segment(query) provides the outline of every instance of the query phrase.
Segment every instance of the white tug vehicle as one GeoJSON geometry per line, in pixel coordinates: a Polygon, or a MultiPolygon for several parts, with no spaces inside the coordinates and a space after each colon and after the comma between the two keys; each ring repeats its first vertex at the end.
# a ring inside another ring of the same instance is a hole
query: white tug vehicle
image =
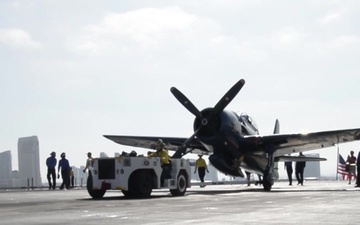
{"type": "Polygon", "coordinates": [[[190,180],[191,178],[189,160],[181,158],[179,159],[171,159],[171,171],[165,172],[163,182],[162,184],[161,176],[163,172],[159,157],[148,158],[141,156],[132,157],[128,156],[119,156],[121,157],[99,158],[93,158],[91,168],[89,168],[89,175],[87,181],[87,189],[90,196],[96,199],[102,198],[107,190],[121,190],[124,196],[131,198],[149,198],[153,189],[169,189],[173,196],[183,196],[186,192],[187,188],[191,186],[190,180]]]}

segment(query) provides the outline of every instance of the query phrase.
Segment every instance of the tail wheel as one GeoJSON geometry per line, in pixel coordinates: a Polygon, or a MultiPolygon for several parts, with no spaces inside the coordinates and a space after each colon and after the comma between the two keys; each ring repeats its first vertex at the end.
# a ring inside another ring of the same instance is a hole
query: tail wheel
{"type": "Polygon", "coordinates": [[[187,187],[187,177],[185,173],[186,172],[182,172],[184,171],[180,172],[177,178],[177,188],[175,189],[171,189],[170,191],[173,196],[182,196],[186,193],[187,187]]]}
{"type": "Polygon", "coordinates": [[[90,196],[95,199],[99,199],[103,197],[106,191],[107,190],[93,190],[93,186],[92,175],[89,173],[87,180],[87,190],[90,196]]]}

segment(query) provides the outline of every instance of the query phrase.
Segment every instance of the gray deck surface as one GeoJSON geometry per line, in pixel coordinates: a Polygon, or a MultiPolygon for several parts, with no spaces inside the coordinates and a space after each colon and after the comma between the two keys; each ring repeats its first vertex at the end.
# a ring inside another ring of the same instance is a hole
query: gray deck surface
{"type": "Polygon", "coordinates": [[[264,192],[261,187],[240,185],[209,185],[204,188],[197,186],[190,187],[184,197],[172,197],[167,190],[154,190],[150,199],[127,199],[118,191],[108,191],[102,200],[92,200],[85,189],[59,190],[52,191],[46,190],[16,190],[0,191],[0,225],[15,224],[57,224],[61,225],[84,224],[88,225],[111,224],[254,224],[342,224],[359,224],[360,216],[360,190],[352,185],[348,185],[346,181],[307,181],[304,186],[288,186],[286,182],[275,183],[271,192],[264,192]]]}

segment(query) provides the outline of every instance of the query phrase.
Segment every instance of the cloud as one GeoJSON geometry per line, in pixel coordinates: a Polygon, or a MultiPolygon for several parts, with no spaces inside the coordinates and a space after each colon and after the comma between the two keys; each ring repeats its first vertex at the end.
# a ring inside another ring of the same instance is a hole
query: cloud
{"type": "Polygon", "coordinates": [[[325,25],[330,24],[334,22],[339,20],[341,17],[341,13],[339,12],[330,12],[332,13],[328,13],[325,17],[319,19],[318,22],[321,24],[325,25]]]}
{"type": "Polygon", "coordinates": [[[157,48],[165,42],[173,42],[180,39],[183,41],[193,41],[193,39],[199,39],[204,37],[201,31],[206,30],[207,35],[210,32],[216,33],[216,22],[206,18],[202,18],[189,14],[178,8],[172,8],[159,9],[151,8],[142,9],[125,13],[107,13],[99,23],[85,26],[81,30],[71,41],[71,45],[73,45],[75,50],[96,53],[113,49],[116,47],[125,50],[131,47],[136,47],[157,48]]]}
{"type": "Polygon", "coordinates": [[[16,28],[12,28],[8,29],[0,28],[0,44],[1,44],[14,48],[28,48],[32,49],[41,47],[40,43],[33,40],[30,34],[29,34],[25,31],[21,29],[16,28]]]}
{"type": "Polygon", "coordinates": [[[214,65],[223,62],[227,65],[230,63],[237,64],[241,61],[252,62],[256,62],[263,61],[268,55],[261,46],[255,41],[252,35],[242,35],[225,32],[220,23],[222,21],[204,16],[192,14],[178,7],[170,7],[168,8],[145,8],[124,13],[106,13],[98,22],[81,27],[78,30],[73,36],[68,39],[67,46],[74,53],[91,57],[96,57],[100,60],[107,56],[118,61],[124,62],[132,59],[136,60],[137,65],[149,65],[153,68],[162,63],[175,66],[181,63],[188,66],[199,65],[199,60],[204,64],[214,65]]]}
{"type": "Polygon", "coordinates": [[[284,29],[272,35],[273,40],[274,40],[278,43],[288,45],[296,45],[302,43],[305,39],[307,37],[311,34],[308,33],[300,32],[294,29],[290,28],[284,28],[284,29]]]}
{"type": "Polygon", "coordinates": [[[343,35],[329,40],[328,41],[318,42],[314,42],[309,45],[318,53],[323,54],[328,54],[333,53],[334,55],[334,51],[346,51],[350,53],[357,50],[354,49],[359,49],[360,45],[360,38],[356,36],[343,35]]]}

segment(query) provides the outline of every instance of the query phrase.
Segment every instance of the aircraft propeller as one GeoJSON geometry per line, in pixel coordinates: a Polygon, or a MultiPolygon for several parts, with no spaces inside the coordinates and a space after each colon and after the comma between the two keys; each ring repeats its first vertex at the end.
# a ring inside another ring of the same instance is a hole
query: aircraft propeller
{"type": "Polygon", "coordinates": [[[189,111],[194,115],[197,117],[201,117],[202,118],[201,112],[199,111],[187,97],[176,88],[172,86],[170,90],[177,100],[189,111]]]}
{"type": "Polygon", "coordinates": [[[205,126],[214,118],[222,112],[226,107],[235,97],[239,92],[245,84],[245,80],[241,79],[235,84],[229,90],[218,102],[212,110],[207,118],[204,118],[200,111],[196,107],[184,94],[180,92],[177,88],[173,87],[170,90],[177,100],[189,111],[194,115],[201,120],[201,123],[196,131],[194,132],[192,136],[187,139],[177,150],[172,157],[175,158],[181,158],[184,154],[188,145],[196,136],[199,130],[200,130],[205,126]]]}

